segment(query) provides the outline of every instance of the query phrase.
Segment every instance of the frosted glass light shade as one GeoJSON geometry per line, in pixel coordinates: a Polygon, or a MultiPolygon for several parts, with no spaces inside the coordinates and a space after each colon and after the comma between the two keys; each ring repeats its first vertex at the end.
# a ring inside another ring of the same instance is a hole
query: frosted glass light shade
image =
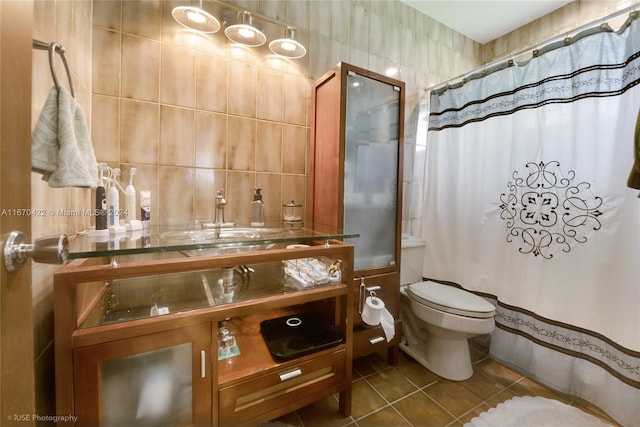
{"type": "Polygon", "coordinates": [[[216,33],[221,27],[221,25],[217,18],[202,9],[198,7],[186,6],[180,6],[172,9],[172,16],[179,24],[187,28],[199,31],[205,33],[216,33]]]}
{"type": "Polygon", "coordinates": [[[238,15],[238,23],[228,26],[225,30],[225,34],[230,41],[250,47],[257,47],[263,45],[266,41],[266,35],[252,24],[252,16],[247,12],[245,12],[238,15]]]}
{"type": "Polygon", "coordinates": [[[294,39],[294,30],[291,28],[287,28],[286,34],[285,38],[282,38],[274,40],[269,43],[269,48],[275,55],[295,59],[304,57],[306,54],[306,48],[300,43],[294,39]]]}

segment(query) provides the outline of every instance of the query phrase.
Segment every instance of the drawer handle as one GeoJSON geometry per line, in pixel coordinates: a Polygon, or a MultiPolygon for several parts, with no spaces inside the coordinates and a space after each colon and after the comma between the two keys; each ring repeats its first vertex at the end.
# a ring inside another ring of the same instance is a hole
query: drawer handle
{"type": "Polygon", "coordinates": [[[285,381],[296,377],[302,374],[302,370],[300,369],[295,369],[295,370],[285,373],[284,373],[280,375],[280,379],[281,381],[285,381]]]}
{"type": "Polygon", "coordinates": [[[374,345],[385,340],[385,338],[381,336],[377,336],[379,337],[375,337],[369,340],[370,344],[374,345]]]}

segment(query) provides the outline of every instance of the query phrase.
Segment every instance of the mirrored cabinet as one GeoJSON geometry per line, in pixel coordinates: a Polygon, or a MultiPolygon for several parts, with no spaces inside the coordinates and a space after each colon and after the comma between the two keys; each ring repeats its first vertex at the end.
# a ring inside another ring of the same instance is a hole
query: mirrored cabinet
{"type": "Polygon", "coordinates": [[[399,338],[401,333],[399,317],[399,284],[402,190],[402,153],[405,86],[403,82],[345,63],[340,63],[315,82],[312,94],[313,119],[311,133],[309,195],[307,218],[317,225],[350,229],[360,235],[356,238],[346,240],[355,246],[354,282],[354,355],[358,357],[389,346],[391,363],[397,359],[399,338]],[[378,326],[363,324],[361,317],[365,299],[373,292],[382,299],[395,320],[395,333],[392,339],[378,326]]]}

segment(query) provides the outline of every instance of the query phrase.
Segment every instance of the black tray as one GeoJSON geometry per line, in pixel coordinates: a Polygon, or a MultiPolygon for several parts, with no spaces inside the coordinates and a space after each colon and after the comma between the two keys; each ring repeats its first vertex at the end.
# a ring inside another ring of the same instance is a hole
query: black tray
{"type": "Polygon", "coordinates": [[[345,340],[336,330],[334,326],[318,314],[310,312],[267,320],[261,322],[261,332],[271,353],[274,358],[284,360],[297,357],[337,345],[345,340]]]}

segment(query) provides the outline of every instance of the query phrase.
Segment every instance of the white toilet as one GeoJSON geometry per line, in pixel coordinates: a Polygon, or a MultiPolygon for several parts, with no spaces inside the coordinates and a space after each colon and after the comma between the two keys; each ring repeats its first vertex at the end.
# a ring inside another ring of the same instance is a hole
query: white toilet
{"type": "Polygon", "coordinates": [[[495,309],[493,304],[474,294],[452,286],[429,281],[422,282],[422,269],[424,242],[411,236],[403,237],[402,243],[401,276],[401,314],[404,336],[399,348],[433,372],[442,377],[459,381],[467,379],[473,374],[468,342],[469,337],[493,332],[495,325],[494,317],[495,309]]]}

